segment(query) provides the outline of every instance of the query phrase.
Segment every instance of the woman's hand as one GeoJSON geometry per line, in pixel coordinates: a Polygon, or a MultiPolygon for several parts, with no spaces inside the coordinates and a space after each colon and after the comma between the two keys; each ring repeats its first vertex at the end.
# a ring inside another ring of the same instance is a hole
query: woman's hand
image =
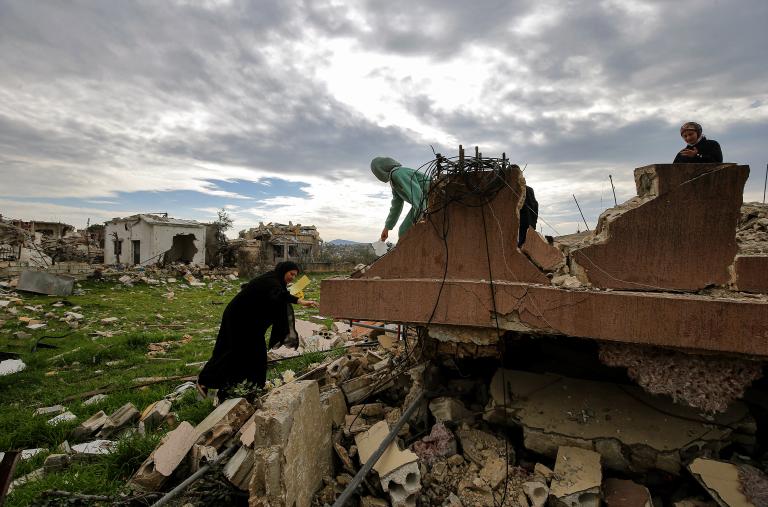
{"type": "Polygon", "coordinates": [[[299,299],[298,302],[301,306],[317,308],[319,305],[317,302],[309,300],[301,299],[299,299]]]}

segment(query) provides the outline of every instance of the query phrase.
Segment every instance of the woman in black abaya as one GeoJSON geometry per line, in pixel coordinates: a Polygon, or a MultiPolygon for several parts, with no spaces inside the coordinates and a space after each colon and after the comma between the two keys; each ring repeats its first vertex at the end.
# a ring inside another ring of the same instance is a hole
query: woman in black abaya
{"type": "Polygon", "coordinates": [[[292,262],[282,262],[277,264],[274,270],[258,276],[245,285],[227,306],[223,314],[220,327],[211,358],[205,365],[198,378],[198,386],[204,393],[209,388],[219,388],[219,399],[226,398],[226,391],[244,381],[263,387],[266,381],[267,357],[265,333],[272,324],[271,346],[283,341],[287,335],[295,336],[293,325],[293,313],[291,305],[297,303],[303,306],[316,306],[315,302],[298,298],[288,293],[287,286],[297,276],[299,269],[298,265],[292,262]]]}

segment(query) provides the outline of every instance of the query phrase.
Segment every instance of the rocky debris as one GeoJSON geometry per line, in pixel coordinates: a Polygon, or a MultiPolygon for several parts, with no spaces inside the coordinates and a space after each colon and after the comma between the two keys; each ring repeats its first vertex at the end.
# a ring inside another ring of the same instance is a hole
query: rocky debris
{"type": "Polygon", "coordinates": [[[602,362],[609,366],[627,368],[628,375],[649,393],[670,395],[673,400],[711,413],[724,412],[734,400],[742,398],[746,388],[762,376],[763,363],[755,360],[707,355],[695,355],[674,350],[636,345],[602,343],[600,347],[599,357],[602,362]]]}
{"type": "Polygon", "coordinates": [[[71,448],[72,452],[87,455],[99,455],[108,454],[114,451],[117,443],[113,441],[100,439],[85,443],[73,445],[71,448]]]}
{"type": "Polygon", "coordinates": [[[745,496],[747,500],[756,506],[768,505],[768,474],[750,465],[740,464],[738,467],[739,478],[742,492],[745,496]]]}
{"type": "Polygon", "coordinates": [[[132,484],[149,491],[159,491],[164,484],[182,462],[194,444],[198,437],[194,427],[190,423],[183,421],[173,430],[167,433],[149,457],[145,461],[131,479],[132,484]]]}
{"type": "Polygon", "coordinates": [[[47,423],[52,426],[55,426],[64,422],[72,421],[77,419],[76,415],[69,411],[66,411],[48,420],[47,423]]]}
{"type": "Polygon", "coordinates": [[[139,420],[147,426],[156,427],[165,422],[169,415],[172,406],[172,402],[166,399],[162,399],[150,404],[142,413],[139,420]]]}
{"type": "Polygon", "coordinates": [[[44,415],[59,414],[64,412],[68,409],[61,405],[54,405],[49,407],[42,407],[35,410],[33,414],[35,416],[44,415]]]}
{"type": "Polygon", "coordinates": [[[606,507],[653,507],[653,502],[650,494],[647,488],[630,480],[625,480],[610,478],[603,481],[603,496],[606,507]]]}
{"type": "Polygon", "coordinates": [[[471,411],[467,410],[463,403],[458,399],[450,397],[438,397],[429,402],[429,409],[434,418],[439,422],[451,421],[458,422],[468,422],[474,419],[474,415],[471,411]]]}
{"type": "Polygon", "coordinates": [[[430,434],[413,444],[413,450],[422,462],[429,465],[440,459],[447,458],[457,453],[457,443],[453,434],[446,427],[443,423],[439,421],[432,426],[430,434]]]}
{"type": "Polygon", "coordinates": [[[399,467],[385,475],[379,477],[384,491],[389,493],[392,507],[415,507],[418,496],[421,489],[420,472],[419,466],[416,462],[412,462],[399,467]]]}
{"type": "Polygon", "coordinates": [[[232,458],[228,461],[223,470],[224,474],[230,482],[242,491],[248,491],[255,462],[255,451],[245,446],[239,448],[232,458]]]}
{"type": "Polygon", "coordinates": [[[18,359],[7,359],[0,362],[0,376],[4,376],[9,375],[20,372],[26,369],[26,365],[22,360],[18,359]]]}
{"type": "Polygon", "coordinates": [[[117,434],[139,419],[140,413],[132,403],[127,403],[109,415],[109,416],[102,426],[98,434],[98,438],[108,438],[117,434]]]}
{"type": "Polygon", "coordinates": [[[715,452],[726,447],[738,437],[754,441],[755,424],[745,405],[735,402],[726,412],[713,417],[705,416],[692,409],[674,404],[671,400],[649,395],[639,388],[563,377],[500,369],[491,382],[491,399],[484,416],[487,421],[498,424],[521,426],[525,447],[542,455],[554,457],[561,446],[573,446],[595,451],[602,455],[603,463],[607,468],[620,471],[645,472],[654,468],[679,475],[683,461],[704,451],[715,452]],[[502,389],[503,381],[507,386],[506,398],[502,389]]]}
{"type": "Polygon", "coordinates": [[[741,481],[738,467],[730,463],[704,458],[695,458],[687,468],[693,476],[721,507],[759,507],[749,500],[744,493],[744,487],[741,481]]]}
{"type": "Polygon", "coordinates": [[[90,437],[102,428],[109,418],[104,411],[99,411],[74,429],[71,435],[73,440],[81,440],[90,437]]]}
{"type": "Polygon", "coordinates": [[[523,490],[532,507],[542,507],[546,504],[549,497],[550,491],[547,483],[539,480],[529,481],[523,483],[523,490]]]}
{"type": "Polygon", "coordinates": [[[558,449],[553,479],[550,488],[550,494],[553,500],[553,505],[557,507],[563,506],[570,507],[575,505],[587,507],[600,507],[602,474],[600,461],[602,457],[598,453],[576,447],[563,446],[558,449]]]}
{"type": "Polygon", "coordinates": [[[760,254],[764,255],[768,254],[768,205],[755,202],[751,202],[742,204],[741,213],[737,227],[736,238],[738,246],[738,250],[740,254],[760,254]]]}
{"type": "Polygon", "coordinates": [[[92,405],[96,404],[102,401],[107,398],[107,395],[103,394],[97,394],[83,401],[83,405],[89,406],[92,405]]]}
{"type": "Polygon", "coordinates": [[[309,507],[314,495],[322,486],[322,477],[332,473],[332,450],[330,418],[323,416],[318,382],[306,380],[291,382],[271,392],[264,401],[262,407],[255,413],[254,464],[249,490],[250,494],[249,506],[294,505],[298,507],[309,507]]]}

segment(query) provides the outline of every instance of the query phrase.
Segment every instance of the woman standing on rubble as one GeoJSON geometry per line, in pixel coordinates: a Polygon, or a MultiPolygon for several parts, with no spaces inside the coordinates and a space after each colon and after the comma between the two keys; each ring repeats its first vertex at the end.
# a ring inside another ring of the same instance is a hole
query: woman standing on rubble
{"type": "Polygon", "coordinates": [[[298,303],[303,306],[317,306],[316,302],[297,298],[289,293],[287,286],[298,274],[299,266],[292,262],[282,262],[277,264],[274,270],[258,276],[245,285],[226,307],[223,314],[218,334],[211,358],[205,365],[198,378],[198,388],[205,396],[208,388],[217,388],[219,400],[226,399],[230,389],[245,380],[261,387],[266,383],[267,357],[265,334],[270,325],[274,326],[272,334],[281,339],[293,325],[288,321],[293,309],[289,305],[298,303]]]}

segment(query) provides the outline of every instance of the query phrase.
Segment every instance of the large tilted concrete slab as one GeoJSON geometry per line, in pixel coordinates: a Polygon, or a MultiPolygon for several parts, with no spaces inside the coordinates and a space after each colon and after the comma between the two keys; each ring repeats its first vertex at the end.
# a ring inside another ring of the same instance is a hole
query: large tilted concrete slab
{"type": "MultiPolygon", "coordinates": [[[[519,199],[525,184],[517,169],[508,174],[508,185],[485,206],[469,207],[453,203],[414,226],[401,240],[397,247],[356,278],[323,280],[320,313],[338,318],[493,328],[498,324],[503,329],[534,333],[552,333],[592,339],[768,357],[768,298],[745,297],[735,291],[736,227],[748,166],[691,164],[644,167],[635,171],[640,196],[604,214],[600,231],[564,248],[571,274],[577,274],[585,285],[575,290],[552,285],[548,277],[516,247],[519,199]],[[717,287],[717,298],[700,290],[717,287]],[[445,250],[449,251],[447,271],[445,267],[445,250]]],[[[743,276],[740,285],[748,284],[743,276]]]]}

